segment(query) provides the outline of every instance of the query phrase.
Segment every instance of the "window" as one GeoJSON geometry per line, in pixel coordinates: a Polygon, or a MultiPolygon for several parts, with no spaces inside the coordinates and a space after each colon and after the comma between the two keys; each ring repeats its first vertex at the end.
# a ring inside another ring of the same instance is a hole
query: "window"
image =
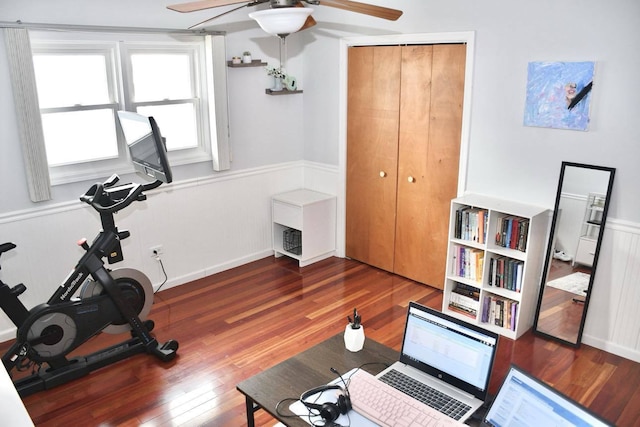
{"type": "MultiPolygon", "coordinates": [[[[114,173],[124,173],[132,171],[125,142],[116,125],[116,110],[124,109],[155,117],[166,142],[172,166],[211,160],[213,147],[215,160],[219,142],[225,152],[226,140],[221,141],[217,125],[226,130],[226,111],[219,112],[220,103],[209,102],[213,97],[214,86],[224,85],[224,78],[218,78],[218,82],[206,78],[207,74],[215,74],[208,67],[224,65],[224,42],[221,55],[215,52],[209,36],[199,36],[148,34],[120,34],[35,31],[31,33],[35,76],[51,183],[58,184],[101,177],[114,173]]],[[[221,93],[226,97],[226,87],[221,93]]]]}
{"type": "Polygon", "coordinates": [[[204,119],[203,115],[202,94],[198,64],[202,62],[199,45],[175,47],[167,46],[150,47],[125,45],[124,56],[131,70],[128,88],[131,109],[145,115],[154,116],[158,123],[164,136],[167,140],[168,151],[186,150],[198,148],[198,142],[201,138],[199,125],[204,119]]]}
{"type": "Polygon", "coordinates": [[[59,46],[49,49],[37,48],[33,50],[34,67],[48,162],[51,168],[74,164],[119,158],[119,150],[114,121],[114,113],[119,107],[116,94],[116,80],[113,75],[115,52],[113,46],[99,46],[59,46]]]}

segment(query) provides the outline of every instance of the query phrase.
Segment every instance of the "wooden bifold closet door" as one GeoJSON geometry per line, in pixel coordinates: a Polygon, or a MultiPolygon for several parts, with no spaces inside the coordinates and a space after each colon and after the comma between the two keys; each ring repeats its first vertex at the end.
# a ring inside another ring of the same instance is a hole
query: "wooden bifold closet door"
{"type": "Polygon", "coordinates": [[[346,251],[346,256],[442,289],[445,273],[450,200],[457,196],[457,188],[466,49],[462,44],[349,47],[347,127],[346,251]]]}

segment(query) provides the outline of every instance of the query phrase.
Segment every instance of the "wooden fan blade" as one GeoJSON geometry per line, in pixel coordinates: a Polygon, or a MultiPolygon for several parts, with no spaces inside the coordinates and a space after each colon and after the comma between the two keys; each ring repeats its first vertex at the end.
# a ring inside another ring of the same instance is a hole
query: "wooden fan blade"
{"type": "Polygon", "coordinates": [[[247,5],[244,5],[237,7],[212,17],[193,25],[188,28],[192,29],[206,23],[211,21],[217,18],[240,9],[249,6],[247,5]]]}
{"type": "Polygon", "coordinates": [[[384,19],[395,21],[402,15],[402,11],[379,6],[347,0],[320,0],[319,4],[322,5],[341,9],[368,15],[384,19]]]}
{"type": "Polygon", "coordinates": [[[310,15],[311,16],[308,16],[305,22],[301,28],[297,32],[302,31],[311,27],[315,26],[317,22],[316,22],[314,18],[310,15]]]}
{"type": "Polygon", "coordinates": [[[197,1],[177,4],[167,6],[168,9],[183,13],[196,11],[223,6],[241,3],[247,3],[251,0],[201,0],[197,1]]]}
{"type": "MultiPolygon", "coordinates": [[[[309,28],[315,26],[317,22],[315,20],[311,15],[309,15],[306,20],[302,27],[298,30],[298,32],[309,28]]],[[[305,7],[299,0],[295,5],[295,7],[305,7]]]]}

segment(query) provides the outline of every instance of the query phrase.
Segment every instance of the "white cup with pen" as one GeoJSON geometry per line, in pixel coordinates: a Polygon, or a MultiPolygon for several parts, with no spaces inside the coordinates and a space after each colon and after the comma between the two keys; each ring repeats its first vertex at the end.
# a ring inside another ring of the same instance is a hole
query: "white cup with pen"
{"type": "Polygon", "coordinates": [[[358,314],[357,309],[354,308],[353,315],[353,320],[349,315],[347,318],[349,323],[347,325],[345,329],[344,340],[346,349],[352,352],[358,352],[363,348],[365,339],[364,328],[361,323],[361,316],[358,314]]]}

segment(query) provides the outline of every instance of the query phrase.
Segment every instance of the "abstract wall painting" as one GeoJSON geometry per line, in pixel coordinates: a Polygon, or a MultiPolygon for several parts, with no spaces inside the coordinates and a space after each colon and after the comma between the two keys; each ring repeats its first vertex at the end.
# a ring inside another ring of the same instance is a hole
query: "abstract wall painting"
{"type": "Polygon", "coordinates": [[[528,66],[528,76],[524,120],[524,126],[546,127],[561,129],[579,130],[584,131],[588,130],[591,95],[595,66],[595,62],[530,62],[528,66]]]}

